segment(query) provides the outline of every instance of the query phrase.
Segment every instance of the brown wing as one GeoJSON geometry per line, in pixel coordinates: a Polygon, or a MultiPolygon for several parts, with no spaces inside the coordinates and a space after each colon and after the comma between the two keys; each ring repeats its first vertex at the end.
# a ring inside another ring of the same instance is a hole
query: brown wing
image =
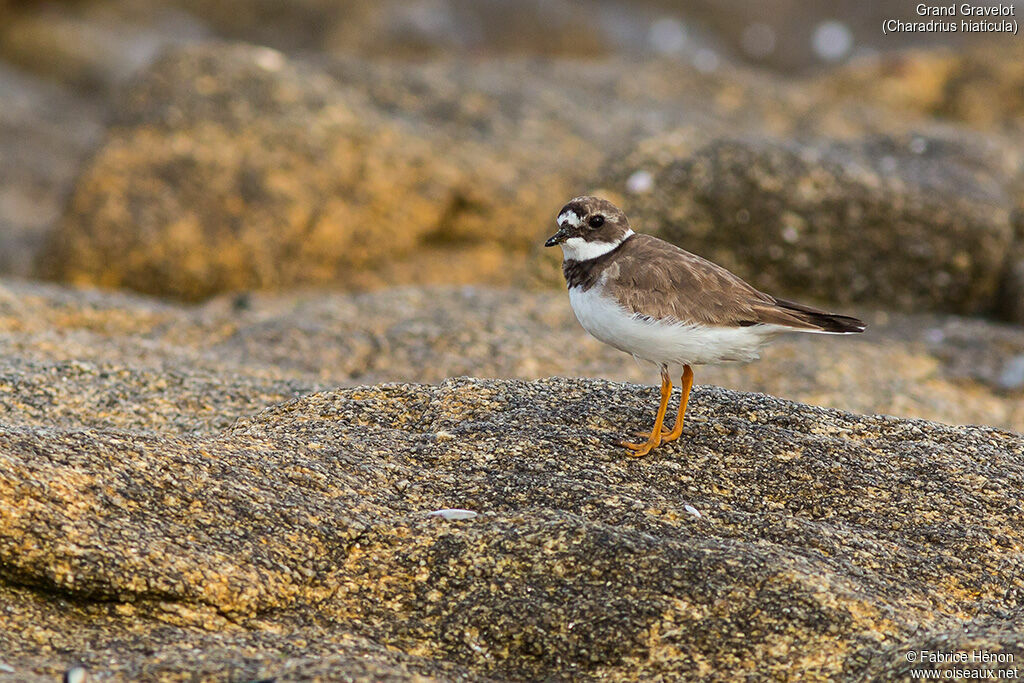
{"type": "Polygon", "coordinates": [[[718,326],[747,326],[761,323],[782,325],[796,329],[853,332],[862,330],[864,325],[854,318],[837,316],[809,307],[775,298],[756,289],[729,271],[709,261],[649,235],[637,234],[622,245],[615,258],[619,273],[610,273],[606,284],[626,307],[634,313],[660,319],[673,318],[679,321],[718,326]]]}

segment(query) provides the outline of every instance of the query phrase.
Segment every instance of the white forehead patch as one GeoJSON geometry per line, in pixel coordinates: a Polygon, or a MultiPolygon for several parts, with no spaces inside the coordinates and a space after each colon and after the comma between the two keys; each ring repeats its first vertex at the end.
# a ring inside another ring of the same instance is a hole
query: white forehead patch
{"type": "Polygon", "coordinates": [[[582,221],[578,215],[572,210],[568,210],[559,215],[556,222],[560,227],[564,227],[567,224],[573,227],[578,228],[582,226],[582,221]]]}
{"type": "Polygon", "coordinates": [[[613,242],[594,241],[589,242],[579,237],[569,238],[561,244],[564,260],[585,261],[596,258],[605,254],[616,248],[625,239],[634,234],[632,230],[627,230],[619,239],[613,242]]]}

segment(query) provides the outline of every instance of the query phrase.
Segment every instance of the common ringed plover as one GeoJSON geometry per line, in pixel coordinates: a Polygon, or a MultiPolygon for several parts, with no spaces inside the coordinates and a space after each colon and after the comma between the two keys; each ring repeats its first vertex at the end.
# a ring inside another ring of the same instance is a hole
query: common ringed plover
{"type": "Polygon", "coordinates": [[[724,268],[658,238],[633,232],[624,213],[608,201],[591,195],[573,198],[557,214],[558,231],[546,241],[545,247],[560,245],[571,306],[582,327],[597,339],[640,360],[654,363],[661,368],[661,399],[652,432],[644,443],[623,442],[633,456],[642,457],[658,446],[680,438],[693,378],[692,365],[757,360],[761,348],[782,332],[849,334],[862,332],[866,325],[856,318],[831,313],[763,293],[724,268]],[[681,368],[682,397],[673,429],[662,431],[672,387],[670,369],[681,368]]]}

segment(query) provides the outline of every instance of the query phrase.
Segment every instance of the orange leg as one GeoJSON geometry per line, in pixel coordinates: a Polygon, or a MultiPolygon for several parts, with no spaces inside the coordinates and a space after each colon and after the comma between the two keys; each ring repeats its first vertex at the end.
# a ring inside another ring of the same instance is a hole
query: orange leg
{"type": "Polygon", "coordinates": [[[679,408],[674,426],[670,432],[666,432],[662,434],[662,443],[667,443],[676,440],[681,436],[682,432],[685,414],[687,409],[688,399],[693,383],[693,373],[692,368],[688,365],[684,365],[684,370],[681,378],[682,392],[679,408]]]}
{"type": "Polygon", "coordinates": [[[662,443],[662,428],[672,387],[667,368],[662,368],[661,377],[662,381],[661,390],[661,399],[653,430],[645,443],[638,444],[626,442],[620,444],[633,451],[629,454],[633,457],[641,457],[646,455],[653,449],[662,443]]]}

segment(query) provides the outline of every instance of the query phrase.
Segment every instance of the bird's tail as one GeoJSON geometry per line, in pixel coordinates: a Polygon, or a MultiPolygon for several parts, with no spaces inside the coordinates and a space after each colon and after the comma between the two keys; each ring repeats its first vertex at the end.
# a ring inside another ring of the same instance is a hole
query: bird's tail
{"type": "Polygon", "coordinates": [[[789,325],[796,329],[811,332],[815,332],[835,334],[844,334],[861,333],[866,329],[866,325],[860,320],[853,317],[831,313],[809,306],[795,302],[782,299],[775,299],[776,310],[794,321],[789,325]]]}

